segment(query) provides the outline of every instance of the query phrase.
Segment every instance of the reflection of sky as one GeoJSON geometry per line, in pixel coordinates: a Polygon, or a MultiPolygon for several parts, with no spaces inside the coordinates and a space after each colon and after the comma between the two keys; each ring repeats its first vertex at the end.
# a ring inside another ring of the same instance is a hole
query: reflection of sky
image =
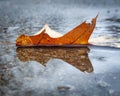
{"type": "MultiPolygon", "coordinates": [[[[38,94],[38,96],[41,94],[45,94],[46,93],[59,95],[63,93],[60,92],[63,92],[68,95],[68,94],[72,94],[68,96],[77,96],[81,94],[90,95],[96,94],[99,96],[98,93],[103,94],[101,95],[108,94],[105,96],[109,96],[111,93],[111,89],[113,93],[114,94],[118,94],[120,81],[119,74],[120,68],[119,59],[120,55],[119,54],[120,50],[115,48],[103,47],[99,47],[91,46],[89,47],[90,51],[87,53],[90,61],[94,70],[92,73],[81,72],[79,69],[72,65],[68,62],[65,62],[62,58],[50,59],[46,62],[46,66],[44,66],[40,63],[36,62],[35,57],[35,53],[37,58],[39,58],[40,51],[39,53],[39,50],[37,54],[34,50],[31,56],[27,54],[27,56],[29,60],[24,62],[20,61],[19,57],[17,57],[18,52],[19,51],[15,52],[16,48],[15,46],[8,45],[6,46],[4,45],[1,50],[2,50],[1,55],[2,63],[0,67],[2,67],[2,71],[3,76],[8,76],[5,78],[9,78],[5,81],[3,78],[4,86],[3,84],[1,90],[5,95],[6,93],[7,95],[10,91],[11,96],[18,94],[24,94],[28,93],[33,95],[38,94]],[[5,67],[6,68],[8,69],[6,71],[5,67]],[[8,88],[7,89],[3,89],[6,88],[8,88]]],[[[22,55],[25,60],[24,56],[27,53],[25,51],[19,49],[20,52],[21,50],[21,57],[22,55]]],[[[81,63],[80,59],[76,60],[76,61],[81,63]]],[[[80,51],[84,54],[85,54],[86,51],[80,51]]],[[[76,55],[75,56],[74,54],[74,58],[79,58],[79,56],[75,57],[76,55]]],[[[46,94],[45,96],[49,96],[50,95],[46,94]]],[[[32,52],[29,49],[28,52],[32,52]]],[[[73,57],[69,57],[69,58],[73,58],[73,57]]],[[[47,52],[43,53],[46,54],[46,53],[47,52]]],[[[44,57],[45,58],[49,56],[44,57]]],[[[83,55],[82,58],[84,57],[83,55]]]]}
{"type": "Polygon", "coordinates": [[[94,50],[91,50],[91,53],[89,54],[94,70],[94,72],[99,74],[100,73],[104,73],[105,72],[110,73],[108,72],[113,72],[113,73],[118,71],[119,69],[120,71],[120,67],[117,66],[120,66],[119,60],[120,54],[120,50],[118,49],[113,50],[115,49],[100,49],[100,51],[97,49],[94,50]]]}

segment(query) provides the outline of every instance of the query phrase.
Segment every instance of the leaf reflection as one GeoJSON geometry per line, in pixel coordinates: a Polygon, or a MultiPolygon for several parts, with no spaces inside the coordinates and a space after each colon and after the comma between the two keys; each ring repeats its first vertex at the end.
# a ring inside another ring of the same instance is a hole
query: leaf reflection
{"type": "Polygon", "coordinates": [[[89,72],[93,72],[93,67],[89,59],[88,54],[88,52],[91,50],[87,47],[78,47],[80,48],[76,47],[72,48],[64,47],[65,48],[61,47],[25,47],[27,48],[23,47],[25,48],[18,48],[16,49],[17,55],[17,56],[20,60],[24,62],[29,61],[36,61],[40,63],[45,66],[46,66],[47,61],[52,58],[56,58],[61,59],[69,63],[70,64],[83,72],[86,72],[84,71],[91,73],[89,72]]]}

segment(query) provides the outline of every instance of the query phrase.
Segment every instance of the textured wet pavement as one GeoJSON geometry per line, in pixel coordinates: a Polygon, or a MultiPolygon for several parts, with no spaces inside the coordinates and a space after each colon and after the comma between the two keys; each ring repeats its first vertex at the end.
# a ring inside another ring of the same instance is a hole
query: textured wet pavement
{"type": "Polygon", "coordinates": [[[94,0],[88,2],[87,0],[80,0],[75,2],[72,0],[69,3],[69,0],[63,1],[53,0],[23,0],[19,1],[15,0],[0,0],[0,96],[62,96],[119,96],[120,92],[120,65],[119,61],[120,55],[120,12],[119,7],[120,3],[119,0],[110,0],[108,3],[104,0],[97,2],[94,0]],[[43,27],[43,25],[47,23],[51,28],[63,34],[67,32],[85,20],[89,21],[99,13],[99,15],[96,28],[89,41],[94,45],[82,46],[78,48],[60,48],[56,47],[48,48],[44,47],[24,48],[17,48],[15,45],[15,41],[18,36],[23,33],[30,35],[34,34],[43,27]],[[94,46],[98,44],[100,46],[94,46]]]}

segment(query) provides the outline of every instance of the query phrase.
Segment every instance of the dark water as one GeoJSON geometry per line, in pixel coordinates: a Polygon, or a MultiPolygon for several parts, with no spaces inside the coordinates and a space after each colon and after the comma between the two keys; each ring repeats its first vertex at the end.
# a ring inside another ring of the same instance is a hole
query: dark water
{"type": "Polygon", "coordinates": [[[119,9],[120,1],[118,0],[109,0],[109,2],[106,0],[97,1],[95,0],[60,0],[62,1],[56,0],[23,0],[19,1],[15,0],[0,0],[0,96],[119,96],[120,92],[120,65],[119,61],[120,55],[120,7],[119,9]],[[67,48],[56,47],[48,48],[44,47],[24,48],[17,48],[15,45],[15,41],[18,36],[23,33],[30,35],[35,33],[41,29],[46,22],[51,28],[63,34],[67,32],[85,20],[91,21],[99,12],[99,15],[96,27],[90,39],[90,43],[94,45],[85,46],[81,46],[76,48],[67,48]]]}

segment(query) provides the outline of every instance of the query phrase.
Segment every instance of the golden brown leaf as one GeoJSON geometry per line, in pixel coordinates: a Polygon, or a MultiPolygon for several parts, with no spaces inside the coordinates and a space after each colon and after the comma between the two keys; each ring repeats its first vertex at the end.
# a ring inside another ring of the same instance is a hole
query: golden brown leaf
{"type": "Polygon", "coordinates": [[[16,45],[19,46],[31,46],[38,45],[36,46],[43,45],[58,45],[73,44],[88,44],[88,39],[89,41],[90,36],[92,33],[95,27],[96,23],[97,15],[92,21],[91,25],[90,23],[88,23],[84,22],[73,29],[65,34],[65,35],[62,36],[57,38],[58,37],[54,38],[49,36],[50,35],[46,33],[46,29],[45,29],[40,33],[36,35],[30,36],[25,36],[24,34],[18,37],[16,41],[16,45]]]}

